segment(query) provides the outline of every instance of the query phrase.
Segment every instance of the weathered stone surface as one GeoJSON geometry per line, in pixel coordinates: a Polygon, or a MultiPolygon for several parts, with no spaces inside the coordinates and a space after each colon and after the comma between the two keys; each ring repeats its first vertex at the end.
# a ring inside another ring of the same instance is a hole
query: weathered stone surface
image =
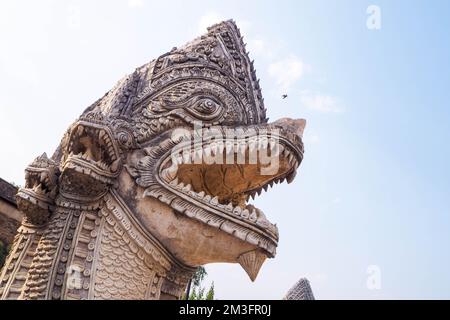
{"type": "Polygon", "coordinates": [[[275,183],[292,180],[303,157],[302,133],[305,124],[303,120],[282,119],[273,123],[268,123],[258,80],[237,26],[231,20],[210,27],[208,33],[151,61],[120,81],[112,90],[85,110],[78,120],[69,127],[59,146],[51,158],[44,154],[35,159],[26,170],[26,185],[17,193],[17,204],[25,216],[0,277],[0,296],[5,299],[177,299],[181,297],[189,280],[197,266],[214,262],[240,263],[254,281],[264,259],[275,257],[279,230],[265,216],[261,210],[248,203],[249,199],[275,183]]]}

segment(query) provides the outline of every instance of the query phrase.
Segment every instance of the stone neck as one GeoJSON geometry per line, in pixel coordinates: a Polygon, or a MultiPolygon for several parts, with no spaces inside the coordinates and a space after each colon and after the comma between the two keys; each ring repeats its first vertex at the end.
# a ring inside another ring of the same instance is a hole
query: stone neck
{"type": "Polygon", "coordinates": [[[65,208],[59,205],[48,224],[44,228],[38,229],[24,224],[20,229],[0,279],[0,291],[3,298],[42,299],[181,299],[188,281],[196,270],[184,265],[178,261],[153,237],[146,232],[125,205],[119,195],[113,191],[105,196],[97,208],[65,208]]]}

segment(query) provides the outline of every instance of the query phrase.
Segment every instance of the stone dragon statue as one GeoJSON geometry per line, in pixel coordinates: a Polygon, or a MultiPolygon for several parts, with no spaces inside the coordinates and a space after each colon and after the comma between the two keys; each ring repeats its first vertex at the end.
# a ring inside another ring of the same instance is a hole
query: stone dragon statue
{"type": "Polygon", "coordinates": [[[225,21],[209,28],[206,34],[149,62],[118,82],[116,86],[93,104],[69,127],[52,157],[41,155],[26,168],[25,183],[16,196],[18,207],[25,215],[0,275],[0,298],[5,299],[180,299],[197,266],[215,262],[239,263],[253,281],[266,258],[275,257],[278,240],[278,228],[269,222],[261,210],[248,203],[249,199],[275,183],[293,180],[303,156],[302,134],[306,121],[285,118],[268,124],[258,80],[238,28],[233,21],[225,21]],[[238,157],[248,160],[253,151],[278,157],[277,170],[262,174],[267,165],[259,156],[255,161],[236,161],[238,157]],[[197,139],[202,131],[210,132],[220,133],[197,139]],[[233,161],[209,161],[214,157],[233,161]]]}

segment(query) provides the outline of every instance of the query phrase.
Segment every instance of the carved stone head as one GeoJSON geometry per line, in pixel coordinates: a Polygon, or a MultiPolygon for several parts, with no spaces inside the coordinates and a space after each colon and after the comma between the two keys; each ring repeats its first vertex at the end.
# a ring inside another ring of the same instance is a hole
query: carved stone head
{"type": "Polygon", "coordinates": [[[69,128],[52,158],[40,157],[27,170],[27,183],[18,195],[19,208],[26,213],[28,225],[44,226],[58,208],[86,211],[102,212],[111,200],[118,209],[114,216],[120,221],[131,221],[137,230],[160,245],[166,253],[188,268],[215,262],[240,263],[253,281],[266,258],[275,257],[279,236],[277,226],[269,221],[261,209],[249,204],[250,200],[274,184],[293,180],[303,157],[302,136],[305,120],[282,119],[268,124],[260,87],[239,30],[233,21],[226,21],[208,28],[208,33],[179,48],[175,48],[147,64],[138,68],[92,105],[69,128]]]}

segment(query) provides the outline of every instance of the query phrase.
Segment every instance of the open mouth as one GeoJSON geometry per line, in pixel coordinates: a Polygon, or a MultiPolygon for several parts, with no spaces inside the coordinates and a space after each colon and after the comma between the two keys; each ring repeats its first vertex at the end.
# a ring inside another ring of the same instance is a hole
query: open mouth
{"type": "Polygon", "coordinates": [[[71,133],[67,149],[64,167],[72,169],[80,173],[89,175],[96,179],[106,183],[111,182],[110,178],[117,176],[119,170],[120,162],[119,153],[113,141],[112,135],[108,128],[95,124],[80,122],[74,128],[71,133]]]}
{"type": "Polygon", "coordinates": [[[24,188],[19,189],[18,196],[27,200],[33,201],[42,206],[48,208],[51,206],[52,200],[54,196],[55,190],[55,185],[50,181],[49,173],[45,170],[41,170],[37,169],[36,171],[26,171],[26,183],[24,188]]]}
{"type": "Polygon", "coordinates": [[[26,182],[24,187],[19,189],[16,196],[17,207],[23,212],[24,212],[29,222],[40,224],[45,223],[50,214],[50,212],[54,210],[54,200],[57,190],[57,173],[53,170],[56,168],[51,168],[54,164],[43,155],[37,159],[50,165],[49,169],[44,166],[39,166],[30,165],[26,170],[26,182]]]}
{"type": "MultiPolygon", "coordinates": [[[[228,220],[236,222],[246,228],[254,230],[258,229],[265,237],[270,239],[276,245],[278,238],[278,228],[268,220],[262,210],[249,203],[250,199],[253,199],[272,186],[285,180],[291,182],[295,176],[297,168],[302,159],[303,150],[282,137],[273,134],[264,136],[243,136],[232,139],[226,139],[202,142],[200,146],[183,145],[181,144],[172,149],[171,155],[162,162],[160,168],[160,176],[164,184],[175,193],[190,198],[191,202],[198,203],[203,207],[207,207],[209,211],[217,212],[228,220]]],[[[249,241],[248,235],[243,240],[249,241]]],[[[260,245],[259,241],[254,245],[260,245]]]]}

